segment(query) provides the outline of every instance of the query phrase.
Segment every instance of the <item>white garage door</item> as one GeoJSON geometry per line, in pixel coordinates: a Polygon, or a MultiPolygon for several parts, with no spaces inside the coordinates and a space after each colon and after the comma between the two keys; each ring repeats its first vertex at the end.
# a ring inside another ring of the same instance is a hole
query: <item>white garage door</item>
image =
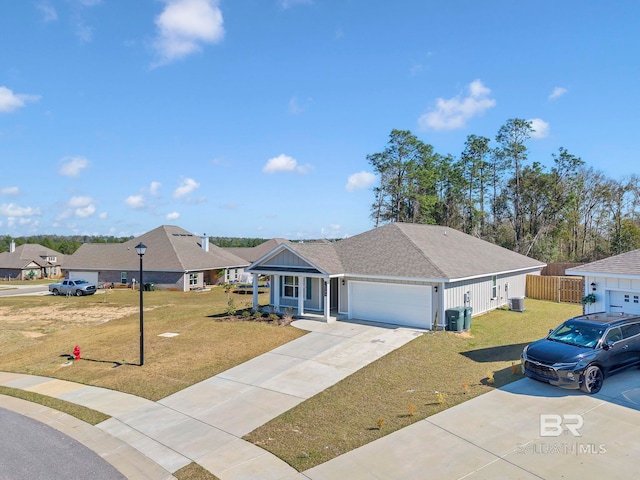
{"type": "Polygon", "coordinates": [[[349,317],[359,319],[430,329],[432,324],[431,298],[432,294],[430,286],[406,285],[384,283],[349,281],[349,317]]]}
{"type": "Polygon", "coordinates": [[[640,293],[636,292],[631,292],[609,291],[609,300],[608,311],[615,312],[620,312],[636,314],[640,314],[640,293]]]}
{"type": "Polygon", "coordinates": [[[86,280],[87,282],[92,283],[98,285],[98,272],[76,271],[70,271],[69,274],[69,279],[73,280],[80,279],[86,280]]]}

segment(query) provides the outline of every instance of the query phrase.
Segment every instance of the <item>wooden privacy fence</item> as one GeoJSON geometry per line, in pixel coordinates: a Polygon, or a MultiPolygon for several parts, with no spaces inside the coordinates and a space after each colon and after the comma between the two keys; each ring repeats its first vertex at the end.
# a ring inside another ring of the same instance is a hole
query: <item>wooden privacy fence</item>
{"type": "Polygon", "coordinates": [[[583,277],[567,276],[548,276],[526,275],[526,296],[529,298],[559,302],[580,304],[583,297],[583,289],[584,281],[583,277]]]}

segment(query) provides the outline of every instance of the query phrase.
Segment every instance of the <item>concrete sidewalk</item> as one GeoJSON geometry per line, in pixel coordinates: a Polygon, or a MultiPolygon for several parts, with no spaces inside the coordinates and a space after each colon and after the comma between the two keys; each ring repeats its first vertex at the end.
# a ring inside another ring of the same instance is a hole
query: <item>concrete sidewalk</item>
{"type": "Polygon", "coordinates": [[[165,470],[172,473],[194,461],[222,479],[298,479],[300,474],[279,458],[240,438],[245,434],[420,335],[418,330],[338,322],[329,324],[308,320],[298,320],[293,325],[310,331],[310,333],[274,350],[157,402],[110,390],[49,378],[0,372],[0,385],[28,390],[62,399],[106,413],[112,417],[96,427],[135,448],[165,470]]]}

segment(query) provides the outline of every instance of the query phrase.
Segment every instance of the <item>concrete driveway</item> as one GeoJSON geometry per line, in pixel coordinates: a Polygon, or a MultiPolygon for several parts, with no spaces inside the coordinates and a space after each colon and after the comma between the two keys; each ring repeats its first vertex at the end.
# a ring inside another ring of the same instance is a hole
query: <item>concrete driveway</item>
{"type": "Polygon", "coordinates": [[[549,479],[636,478],[640,463],[638,432],[640,428],[640,370],[634,369],[607,379],[601,392],[594,396],[560,389],[528,379],[521,380],[430,417],[301,474],[301,479],[322,480],[341,478],[358,479],[470,479],[549,479]]]}

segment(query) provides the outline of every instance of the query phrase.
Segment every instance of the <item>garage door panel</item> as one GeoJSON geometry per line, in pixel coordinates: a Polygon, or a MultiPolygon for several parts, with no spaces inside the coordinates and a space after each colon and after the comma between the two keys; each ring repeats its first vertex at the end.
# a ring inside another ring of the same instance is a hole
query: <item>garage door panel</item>
{"type": "Polygon", "coordinates": [[[635,314],[640,314],[640,292],[609,291],[609,301],[608,310],[614,312],[621,312],[635,314]]]}
{"type": "Polygon", "coordinates": [[[350,317],[367,320],[424,328],[431,328],[431,287],[422,285],[406,285],[398,284],[349,281],[350,317]]]}
{"type": "Polygon", "coordinates": [[[90,283],[98,284],[98,272],[78,271],[70,271],[69,274],[69,279],[74,280],[78,280],[83,279],[90,283]]]}

